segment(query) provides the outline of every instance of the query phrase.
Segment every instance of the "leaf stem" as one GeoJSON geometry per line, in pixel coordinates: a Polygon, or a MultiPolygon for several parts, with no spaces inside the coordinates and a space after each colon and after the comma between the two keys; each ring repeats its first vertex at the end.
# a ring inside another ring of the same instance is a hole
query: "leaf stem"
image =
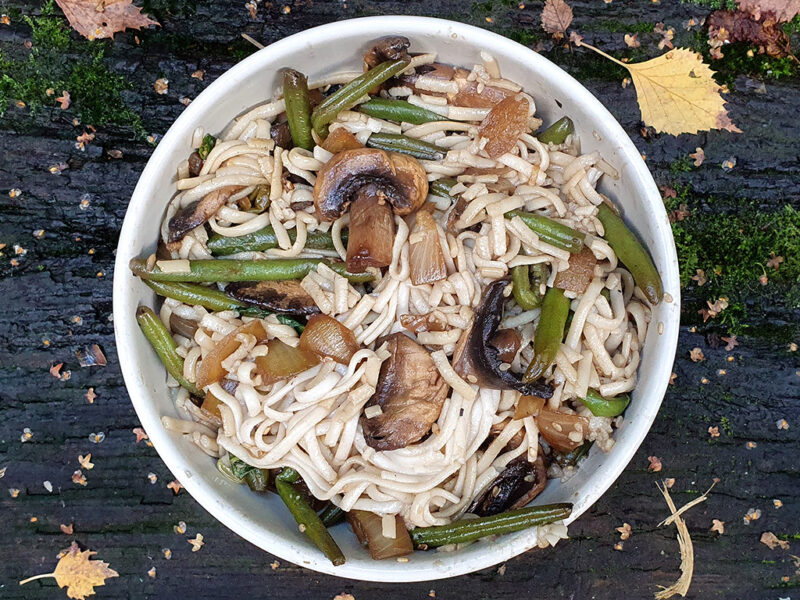
{"type": "Polygon", "coordinates": [[[595,47],[584,42],[581,42],[580,45],[582,47],[586,47],[617,64],[624,67],[628,70],[628,65],[625,63],[615,58],[595,47]]]}
{"type": "Polygon", "coordinates": [[[30,577],[19,582],[19,585],[23,585],[35,580],[45,578],[51,577],[55,577],[55,573],[48,573],[46,574],[42,574],[30,577]]]}

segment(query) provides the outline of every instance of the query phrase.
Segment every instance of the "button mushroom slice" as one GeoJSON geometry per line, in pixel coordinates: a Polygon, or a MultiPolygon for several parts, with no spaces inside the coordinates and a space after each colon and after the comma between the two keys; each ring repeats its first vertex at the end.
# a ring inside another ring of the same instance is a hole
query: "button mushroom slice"
{"type": "Polygon", "coordinates": [[[281,281],[234,282],[228,284],[225,288],[225,292],[232,297],[245,303],[278,313],[296,316],[310,316],[321,312],[312,298],[303,288],[298,280],[285,280],[281,281]]]}
{"type": "Polygon", "coordinates": [[[481,495],[474,500],[466,511],[481,516],[488,516],[523,507],[539,494],[546,487],[547,481],[546,467],[540,449],[536,461],[532,463],[527,461],[524,456],[519,457],[508,463],[506,467],[481,495]]]}
{"type": "Polygon", "coordinates": [[[449,388],[440,375],[429,353],[420,345],[399,331],[388,337],[387,346],[389,356],[382,364],[375,394],[366,404],[365,413],[370,414],[369,407],[380,406],[381,413],[370,418],[363,416],[361,422],[366,444],[379,451],[400,449],[418,441],[424,437],[438,418],[449,388]]]}
{"type": "Polygon", "coordinates": [[[230,197],[242,189],[242,186],[226,186],[208,193],[202,199],[187,206],[181,210],[170,219],[168,226],[168,243],[179,242],[188,232],[205,223],[227,202],[230,197]]]}
{"type": "Polygon", "coordinates": [[[372,184],[362,188],[350,209],[350,220],[346,259],[347,270],[353,273],[364,273],[368,267],[385,267],[391,264],[392,258],[392,249],[395,232],[395,226],[394,219],[390,205],[380,196],[380,192],[374,189],[372,184]]]}
{"type": "Polygon", "coordinates": [[[410,40],[403,36],[391,36],[377,40],[369,49],[365,54],[364,59],[365,70],[371,69],[383,62],[389,60],[410,60],[408,50],[410,46],[410,40]]]}

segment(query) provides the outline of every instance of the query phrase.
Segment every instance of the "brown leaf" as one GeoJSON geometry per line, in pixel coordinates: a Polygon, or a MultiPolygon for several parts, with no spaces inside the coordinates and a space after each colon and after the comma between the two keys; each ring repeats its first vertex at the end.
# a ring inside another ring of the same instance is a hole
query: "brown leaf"
{"type": "Polygon", "coordinates": [[[732,335],[728,337],[723,336],[721,339],[726,342],[725,351],[732,351],[735,347],[739,345],[736,335],[732,335]]]}
{"type": "Polygon", "coordinates": [[[163,78],[158,78],[154,83],[154,88],[156,92],[160,95],[166,94],[168,91],[168,85],[169,83],[167,79],[163,78]]]}
{"type": "Polygon", "coordinates": [[[740,10],[751,13],[757,18],[763,13],[773,13],[778,21],[791,21],[800,11],[800,0],[739,0],[739,4],[740,10]]]}
{"type": "Polygon", "coordinates": [[[670,211],[668,217],[671,223],[682,221],[687,217],[691,216],[691,212],[688,210],[688,206],[685,204],[680,204],[678,208],[674,210],[670,211]]]}
{"type": "Polygon", "coordinates": [[[649,456],[648,459],[649,463],[648,470],[652,472],[660,472],[662,469],[662,463],[659,457],[655,456],[649,456]]]}
{"type": "Polygon", "coordinates": [[[70,93],[66,90],[62,90],[62,95],[56,98],[56,101],[60,103],[60,107],[63,111],[69,108],[71,101],[70,93]]]}
{"type": "Polygon", "coordinates": [[[557,39],[562,39],[564,36],[573,19],[573,12],[571,7],[563,0],[546,0],[541,16],[541,20],[543,29],[557,39]]]}
{"type": "MultiPolygon", "coordinates": [[[[725,44],[739,42],[751,44],[756,47],[759,54],[766,54],[772,57],[787,57],[790,53],[790,41],[779,21],[771,14],[763,14],[758,18],[747,12],[718,10],[711,14],[707,20],[709,44],[711,48],[719,49],[725,44]]],[[[723,56],[721,50],[718,56],[723,56]]]]}
{"type": "Polygon", "coordinates": [[[77,485],[86,486],[87,482],[85,475],[83,474],[81,470],[76,470],[72,475],[72,482],[77,485]]]}
{"type": "Polygon", "coordinates": [[[774,548],[779,547],[784,550],[788,550],[790,546],[788,542],[784,540],[779,539],[774,533],[770,532],[765,532],[761,534],[760,542],[764,544],[771,549],[776,549],[774,548]]]}
{"type": "Polygon", "coordinates": [[[693,362],[699,362],[705,360],[705,358],[702,349],[698,347],[694,347],[690,352],[690,357],[693,362]]]}
{"type": "Polygon", "coordinates": [[[171,490],[172,490],[175,495],[177,495],[182,488],[183,487],[178,480],[173,480],[173,481],[169,483],[166,487],[171,490]]]}
{"type": "Polygon", "coordinates": [[[160,24],[141,12],[141,8],[133,5],[130,0],[55,0],[64,12],[71,26],[79,33],[90,40],[98,38],[113,38],[115,33],[128,29],[138,29],[152,25],[160,24]]]}
{"type": "Polygon", "coordinates": [[[571,30],[569,37],[569,41],[577,46],[581,46],[582,41],[583,37],[573,30],[572,32],[571,30]]]}
{"type": "Polygon", "coordinates": [[[637,38],[637,34],[624,34],[624,41],[627,46],[633,48],[637,48],[641,46],[641,44],[637,38]]]}
{"type": "Polygon", "coordinates": [[[711,426],[708,428],[708,432],[711,438],[716,438],[720,435],[718,426],[711,426]]]}
{"type": "Polygon", "coordinates": [[[140,427],[137,427],[132,430],[136,437],[136,442],[137,444],[143,440],[148,440],[149,438],[145,431],[140,427]]]}
{"type": "Polygon", "coordinates": [[[719,533],[720,535],[724,534],[725,528],[724,529],[725,522],[717,519],[712,519],[712,526],[710,530],[719,533]]]}
{"type": "Polygon", "coordinates": [[[196,552],[200,550],[205,544],[204,539],[202,534],[197,533],[195,538],[187,540],[192,546],[192,552],[196,552]]]}
{"type": "Polygon", "coordinates": [[[60,372],[62,367],[63,367],[63,363],[58,363],[56,364],[51,366],[49,370],[50,374],[54,377],[58,378],[62,377],[60,372]]]}
{"type": "Polygon", "coordinates": [[[695,274],[691,279],[697,283],[698,287],[702,287],[707,281],[707,277],[702,269],[697,269],[695,274]]]}
{"type": "Polygon", "coordinates": [[[72,535],[74,530],[73,524],[66,525],[62,524],[61,523],[60,528],[62,532],[63,533],[67,535],[72,535]]]}
{"type": "Polygon", "coordinates": [[[616,528],[616,531],[620,533],[620,539],[624,541],[629,539],[632,530],[630,525],[626,522],[620,527],[616,528]]]}
{"type": "Polygon", "coordinates": [[[20,581],[20,586],[39,578],[54,577],[60,588],[67,587],[67,596],[75,600],[84,600],[88,596],[95,594],[94,588],[105,585],[105,580],[112,577],[118,577],[118,573],[109,567],[106,562],[90,559],[97,553],[89,550],[81,551],[78,545],[73,541],[68,551],[62,555],[56,567],[54,572],[33,577],[20,581]]]}
{"type": "Polygon", "coordinates": [[[702,165],[705,159],[705,155],[704,150],[700,147],[696,147],[696,151],[693,153],[689,153],[689,157],[693,159],[694,165],[698,167],[702,165]]]}

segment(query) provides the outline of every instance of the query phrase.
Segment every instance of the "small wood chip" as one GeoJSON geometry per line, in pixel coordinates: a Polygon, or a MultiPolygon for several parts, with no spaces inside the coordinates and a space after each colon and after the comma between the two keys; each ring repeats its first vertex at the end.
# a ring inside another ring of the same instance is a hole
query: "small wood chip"
{"type": "Polygon", "coordinates": [[[60,528],[60,529],[64,534],[69,535],[73,535],[74,529],[73,524],[66,525],[61,523],[60,528]]]}
{"type": "Polygon", "coordinates": [[[690,357],[693,362],[699,362],[705,360],[705,358],[702,349],[698,347],[694,347],[690,352],[690,357]]]}
{"type": "Polygon", "coordinates": [[[789,542],[779,539],[774,533],[770,532],[763,532],[760,538],[760,542],[765,545],[771,549],[776,549],[774,548],[779,547],[784,550],[788,550],[790,547],[789,542]]]}
{"type": "Polygon", "coordinates": [[[648,459],[649,463],[648,470],[652,472],[658,472],[662,470],[662,464],[660,459],[656,456],[649,456],[648,459]]]}
{"type": "Polygon", "coordinates": [[[725,531],[725,522],[717,519],[712,519],[712,526],[709,531],[718,532],[721,536],[725,531]]]}
{"type": "Polygon", "coordinates": [[[143,440],[148,440],[149,438],[145,431],[140,427],[137,427],[132,430],[136,437],[136,442],[137,444],[143,440]]]}

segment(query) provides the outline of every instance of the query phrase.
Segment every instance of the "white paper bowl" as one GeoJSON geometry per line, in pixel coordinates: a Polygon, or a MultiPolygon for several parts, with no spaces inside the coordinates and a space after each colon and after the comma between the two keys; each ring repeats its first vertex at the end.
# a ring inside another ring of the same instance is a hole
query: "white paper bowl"
{"type": "Polygon", "coordinates": [[[118,246],[114,280],[114,322],[119,358],[126,385],[139,418],[164,462],[189,492],[209,512],[237,534],[278,557],[315,570],[349,578],[387,582],[405,582],[438,579],[470,572],[500,563],[535,546],[536,531],[525,531],[477,543],[456,552],[416,552],[406,563],[372,560],[346,525],[337,526],[332,532],[347,557],[347,564],[336,568],[306,539],[276,495],[255,495],[245,486],[231,484],[217,473],[214,461],[200,452],[189,442],[161,427],[160,416],[177,414],[165,383],[165,369],[136,326],[135,313],[138,304],[154,306],[155,294],[128,270],[129,259],[154,252],[164,208],[173,194],[176,166],[189,155],[193,129],[200,124],[209,132],[218,132],[235,116],[270,97],[280,86],[276,74],[282,67],[292,67],[306,73],[312,80],[336,71],[360,69],[363,54],[370,41],[385,35],[404,35],[411,39],[413,51],[436,51],[441,62],[469,66],[478,62],[481,49],[497,57],[504,76],[521,84],[535,98],[537,113],[547,123],[568,114],[574,121],[584,152],[599,150],[607,162],[619,169],[620,179],[603,178],[601,189],[621,206],[626,220],[649,248],[672,302],[661,302],[654,311],[639,370],[639,382],[612,451],[606,455],[595,448],[568,483],[552,482],[535,502],[573,502],[572,521],[586,511],[620,475],[646,435],[659,408],[668,383],[678,337],[679,315],[678,263],[671,230],[659,192],[637,149],[611,114],[584,87],[557,66],[531,50],[499,35],[460,23],[422,17],[386,16],[343,21],[317,27],[281,40],[245,59],[215,81],[189,105],[164,136],[144,169],[127,210],[118,246]]]}

